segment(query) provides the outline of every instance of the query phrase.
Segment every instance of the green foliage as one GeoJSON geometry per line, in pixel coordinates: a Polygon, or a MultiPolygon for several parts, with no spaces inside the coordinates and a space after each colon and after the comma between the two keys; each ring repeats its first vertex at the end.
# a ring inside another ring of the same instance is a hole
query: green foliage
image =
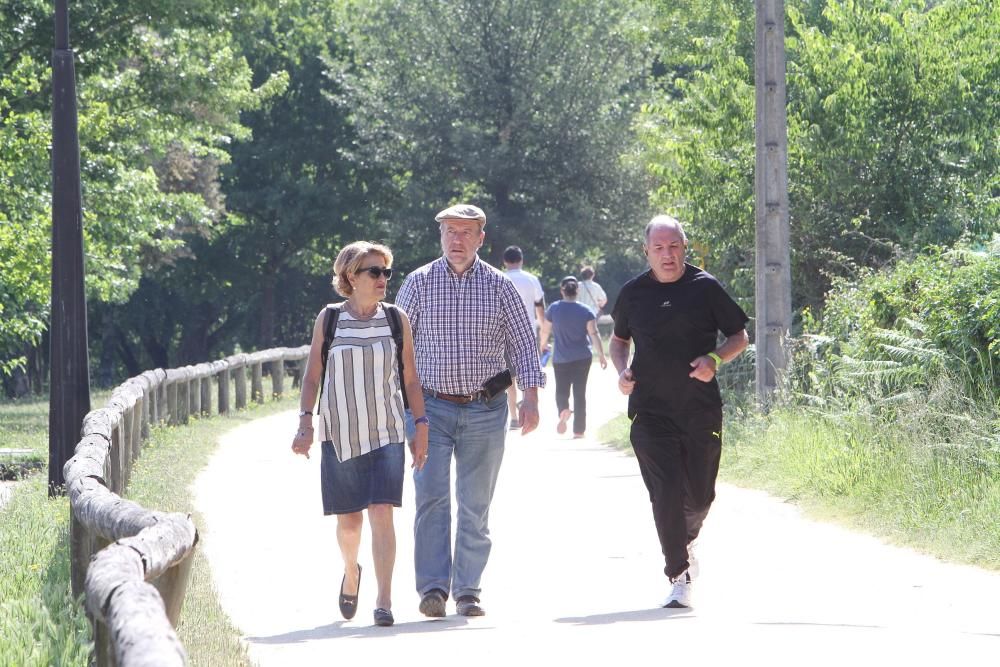
{"type": "MultiPolygon", "coordinates": [[[[122,303],[136,290],[142,271],[185,253],[185,234],[211,235],[217,226],[221,202],[214,187],[216,166],[227,158],[225,144],[248,133],[239,123],[239,112],[257,105],[268,91],[251,89],[247,63],[234,51],[229,31],[231,1],[187,0],[167,6],[149,2],[103,3],[71,3],[71,42],[77,66],[87,293],[91,302],[122,303]],[[187,173],[178,168],[194,163],[199,168],[187,173]]],[[[23,363],[24,348],[38,343],[48,319],[51,174],[48,150],[50,141],[52,21],[50,3],[0,0],[0,189],[0,269],[4,276],[0,290],[0,375],[23,363]]]]}
{"type": "Polygon", "coordinates": [[[343,244],[362,237],[385,241],[380,210],[387,175],[353,157],[356,141],[347,110],[329,101],[340,93],[335,83],[325,75],[328,63],[347,56],[339,26],[337,3],[313,3],[302,0],[289,0],[273,5],[260,5],[241,12],[233,25],[234,47],[247,62],[254,87],[267,101],[241,113],[240,122],[248,131],[227,146],[228,161],[219,168],[218,198],[225,197],[225,210],[216,234],[202,234],[193,226],[183,231],[184,253],[145,271],[138,289],[122,307],[102,309],[102,377],[116,376],[111,366],[118,351],[131,374],[147,366],[194,362],[237,349],[248,350],[308,338],[308,324],[331,295],[329,272],[333,257],[343,244]],[[163,306],[150,314],[150,303],[163,306]]]}
{"type": "Polygon", "coordinates": [[[39,76],[45,69],[26,56],[15,60],[8,71],[0,73],[0,277],[0,377],[23,362],[22,354],[24,346],[37,343],[44,330],[48,314],[49,276],[47,255],[50,243],[49,199],[47,192],[51,179],[49,168],[47,117],[40,109],[16,114],[12,107],[20,99],[37,95],[41,87],[39,76]]]}
{"type": "Polygon", "coordinates": [[[871,273],[858,282],[838,281],[829,294],[821,321],[806,320],[810,344],[796,356],[796,388],[810,395],[859,396],[877,388],[881,396],[928,386],[946,368],[958,377],[968,392],[993,391],[1000,385],[1000,235],[990,245],[976,251],[964,244],[951,249],[935,249],[894,266],[891,271],[871,273]]]}
{"type": "MultiPolygon", "coordinates": [[[[930,244],[950,244],[964,236],[984,240],[999,228],[997,199],[1000,111],[993,98],[1000,78],[1000,56],[992,44],[1000,28],[1000,6],[981,0],[952,0],[931,4],[918,0],[802,0],[786,3],[788,161],[794,304],[819,306],[834,277],[851,277],[862,267],[877,267],[930,244]]],[[[753,16],[748,4],[722,0],[690,0],[679,5],[661,3],[658,29],[690,37],[690,50],[665,37],[661,51],[662,89],[659,99],[646,108],[641,124],[651,171],[659,183],[652,202],[659,208],[674,212],[693,227],[690,236],[708,244],[708,268],[730,283],[737,295],[752,291],[753,203],[753,16]]]]}
{"type": "Polygon", "coordinates": [[[644,183],[633,168],[635,147],[629,126],[643,96],[641,86],[647,60],[644,5],[610,0],[565,0],[543,3],[502,0],[490,3],[472,2],[379,0],[352,5],[350,17],[354,67],[335,71],[362,137],[364,158],[388,165],[397,178],[399,205],[391,214],[394,241],[410,266],[439,255],[437,230],[430,219],[437,210],[460,198],[482,204],[490,221],[484,257],[497,265],[505,245],[522,244],[533,267],[546,275],[560,275],[594,250],[604,253],[630,238],[643,209],[644,183]]]}
{"type": "Polygon", "coordinates": [[[735,298],[753,303],[753,233],[754,101],[752,47],[753,12],[748,3],[736,3],[725,0],[709,0],[660,7],[659,31],[663,34],[660,61],[667,70],[659,79],[658,97],[644,108],[638,127],[647,151],[643,154],[656,185],[650,200],[658,210],[675,215],[686,224],[688,237],[696,244],[710,272],[725,280],[735,298]]]}

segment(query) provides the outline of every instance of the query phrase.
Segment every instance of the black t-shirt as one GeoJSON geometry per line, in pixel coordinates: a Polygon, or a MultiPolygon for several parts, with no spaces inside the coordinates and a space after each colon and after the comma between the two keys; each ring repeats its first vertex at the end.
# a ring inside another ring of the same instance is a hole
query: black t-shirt
{"type": "Polygon", "coordinates": [[[725,291],[717,279],[708,273],[689,264],[685,264],[685,272],[680,279],[672,283],[660,283],[648,271],[632,279],[622,287],[613,310],[614,333],[619,339],[634,339],[635,352],[631,365],[636,384],[629,401],[629,417],[639,413],[670,415],[691,410],[719,408],[722,403],[718,385],[714,378],[708,383],[689,377],[691,360],[715,350],[719,331],[727,337],[744,330],[749,317],[725,291]]]}

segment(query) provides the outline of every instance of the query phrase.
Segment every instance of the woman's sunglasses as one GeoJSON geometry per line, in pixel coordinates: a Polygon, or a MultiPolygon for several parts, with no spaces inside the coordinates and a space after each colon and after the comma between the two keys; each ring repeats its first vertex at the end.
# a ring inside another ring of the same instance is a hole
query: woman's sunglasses
{"type": "Polygon", "coordinates": [[[383,274],[387,280],[392,278],[393,269],[377,267],[373,266],[360,269],[356,272],[358,274],[366,272],[374,279],[379,279],[383,274]]]}

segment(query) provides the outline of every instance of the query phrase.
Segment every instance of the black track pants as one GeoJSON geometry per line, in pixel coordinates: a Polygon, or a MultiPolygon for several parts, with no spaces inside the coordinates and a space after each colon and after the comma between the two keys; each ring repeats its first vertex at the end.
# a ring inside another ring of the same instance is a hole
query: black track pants
{"type": "Polygon", "coordinates": [[[666,562],[665,573],[672,578],[681,574],[689,567],[687,545],[697,537],[715,496],[715,484],[720,463],[722,414],[721,409],[695,412],[671,417],[659,415],[639,414],[633,419],[630,436],[642,476],[650,496],[655,525],[666,562]]]}

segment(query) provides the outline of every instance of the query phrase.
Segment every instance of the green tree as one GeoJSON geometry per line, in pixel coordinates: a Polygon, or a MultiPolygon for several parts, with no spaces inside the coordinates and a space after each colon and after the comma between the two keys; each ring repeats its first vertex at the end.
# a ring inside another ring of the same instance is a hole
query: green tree
{"type": "Polygon", "coordinates": [[[376,216],[380,204],[381,172],[353,158],[355,137],[345,109],[329,101],[340,92],[325,74],[328,62],[346,57],[336,4],[289,0],[243,12],[233,32],[240,54],[249,62],[255,85],[281,81],[281,89],[261,106],[243,113],[240,121],[250,132],[229,146],[230,161],[221,167],[220,195],[226,199],[225,227],[213,237],[188,236],[189,254],[146,273],[138,290],[116,318],[117,330],[111,338],[120,341],[119,357],[125,366],[194,362],[238,348],[243,350],[308,340],[309,324],[322,303],[331,299],[330,269],[334,255],[344,243],[361,238],[385,239],[376,216]],[[149,322],[149,303],[164,304],[149,322]]]}
{"type": "Polygon", "coordinates": [[[650,200],[657,209],[674,215],[685,223],[692,248],[709,271],[726,281],[734,296],[746,305],[753,302],[754,239],[753,186],[754,146],[753,40],[753,5],[725,0],[690,0],[679,5],[659,3],[656,27],[658,70],[655,100],[644,108],[639,127],[645,149],[643,157],[655,183],[650,200]]]}
{"type": "MultiPolygon", "coordinates": [[[[143,271],[184,254],[188,234],[212,234],[221,221],[214,171],[226,158],[225,143],[246,133],[239,123],[239,111],[256,105],[269,91],[251,89],[248,65],[234,52],[227,28],[236,6],[233,1],[185,0],[167,5],[149,2],[95,3],[71,3],[71,44],[76,52],[88,299],[95,305],[123,303],[136,288],[143,271]]],[[[0,366],[9,371],[31,346],[38,344],[47,320],[49,277],[48,240],[50,231],[49,114],[51,103],[49,60],[52,48],[51,3],[0,0],[0,180],[0,268],[5,269],[0,303],[5,323],[0,329],[0,366]]],[[[106,318],[91,320],[99,328],[106,318]]]]}
{"type": "Polygon", "coordinates": [[[522,1],[375,0],[354,5],[350,16],[355,53],[351,69],[333,72],[343,84],[362,140],[359,150],[366,159],[387,165],[397,177],[398,202],[387,216],[394,226],[393,239],[411,266],[439,254],[432,214],[457,199],[471,200],[484,206],[491,226],[484,258],[497,264],[506,244],[522,244],[533,267],[557,276],[582,258],[615,250],[646,213],[644,180],[634,165],[635,143],[630,124],[641,102],[648,59],[644,30],[645,4],[607,0],[562,0],[542,3],[522,1]]]}
{"type": "MultiPolygon", "coordinates": [[[[790,211],[795,305],[821,304],[834,276],[852,276],[862,267],[878,267],[930,244],[948,244],[964,236],[986,239],[998,225],[998,107],[993,99],[1000,76],[1000,58],[992,43],[1000,28],[1000,6],[983,0],[949,0],[934,4],[905,0],[803,0],[786,3],[790,211]]],[[[694,20],[661,2],[660,27],[681,25],[692,37],[688,54],[669,41],[661,56],[666,71],[658,101],[647,108],[642,125],[650,170],[659,182],[653,200],[659,207],[672,210],[694,227],[693,238],[708,238],[709,266],[745,294],[752,290],[753,206],[753,100],[752,15],[731,0],[690,0],[703,10],[690,15],[715,17],[715,21],[694,20]]]]}

